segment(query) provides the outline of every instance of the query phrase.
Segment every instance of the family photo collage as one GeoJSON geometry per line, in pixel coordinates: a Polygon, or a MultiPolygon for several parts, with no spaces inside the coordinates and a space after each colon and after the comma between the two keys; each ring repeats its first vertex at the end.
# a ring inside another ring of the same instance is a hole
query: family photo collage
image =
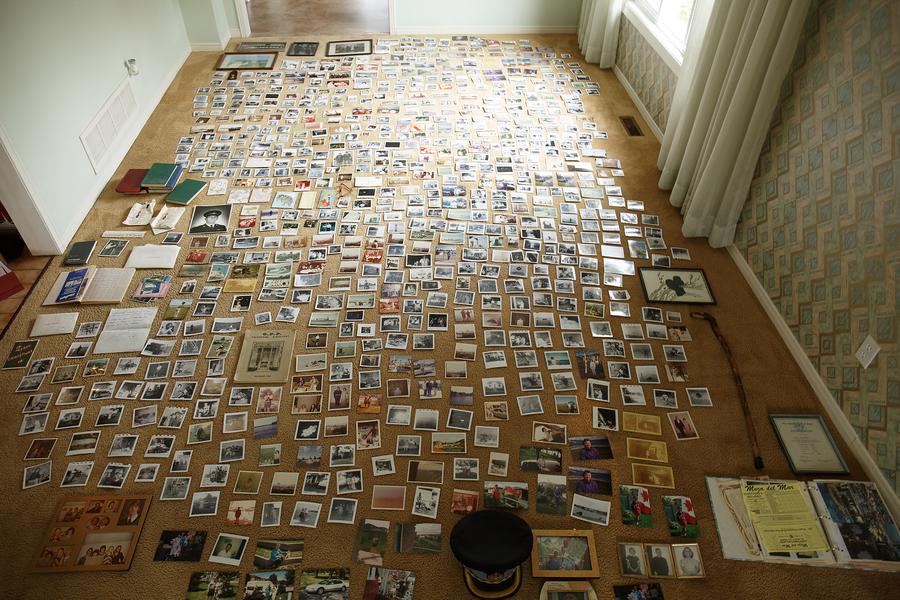
{"type": "Polygon", "coordinates": [[[47,486],[68,488],[33,563],[37,572],[128,569],[140,534],[154,561],[198,563],[183,586],[189,598],[413,598],[413,589],[432,585],[403,562],[407,553],[447,556],[449,531],[459,517],[484,508],[510,510],[537,524],[531,576],[555,579],[590,577],[598,570],[619,572],[625,598],[634,585],[661,598],[667,580],[706,576],[692,498],[706,491],[681,489],[669,449],[699,440],[696,413],[715,409],[709,389],[688,376],[692,337],[685,303],[715,303],[704,273],[692,264],[689,249],[668,246],[657,214],[625,192],[627,166],[604,148],[608,135],[623,135],[617,123],[597,123],[586,110],[586,100],[603,92],[574,56],[526,41],[449,37],[357,40],[322,49],[310,42],[293,57],[280,45],[218,63],[185,110],[191,124],[160,159],[202,190],[182,205],[152,193],[120,198],[124,228],[104,232],[87,268],[63,270],[28,338],[15,342],[3,367],[17,382],[20,435],[30,440],[22,465],[22,493],[36,499],[47,486]],[[347,545],[345,562],[319,562],[305,531],[324,530],[331,545],[347,545]],[[68,351],[55,356],[42,351],[42,337],[68,335],[68,351]],[[104,319],[84,320],[76,308],[94,302],[109,305],[104,319]],[[610,522],[628,526],[631,538],[604,534],[610,522]],[[600,565],[596,549],[612,549],[619,562],[600,565]],[[349,576],[361,564],[365,578],[349,576]]]}

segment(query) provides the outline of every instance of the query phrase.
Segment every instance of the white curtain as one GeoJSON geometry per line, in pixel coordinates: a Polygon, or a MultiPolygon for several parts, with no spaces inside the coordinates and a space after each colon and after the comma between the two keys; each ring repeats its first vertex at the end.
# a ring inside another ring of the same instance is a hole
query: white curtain
{"type": "Polygon", "coordinates": [[[620,20],[625,0],[583,0],[581,15],[579,22],[578,40],[579,46],[587,62],[596,63],[602,68],[611,68],[615,62],[618,33],[620,20]]]}
{"type": "Polygon", "coordinates": [[[708,237],[710,246],[723,247],[732,244],[736,225],[747,196],[757,160],[777,102],[780,88],[792,61],[811,0],[734,0],[713,3],[706,28],[692,26],[685,58],[676,88],[658,162],[662,174],[658,187],[671,190],[670,203],[681,208],[684,219],[682,230],[686,237],[708,237]]]}

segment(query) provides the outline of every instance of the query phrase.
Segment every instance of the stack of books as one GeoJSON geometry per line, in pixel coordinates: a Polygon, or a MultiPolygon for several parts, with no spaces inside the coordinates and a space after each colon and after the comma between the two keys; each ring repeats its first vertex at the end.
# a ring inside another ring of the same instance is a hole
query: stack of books
{"type": "Polygon", "coordinates": [[[183,170],[183,166],[178,164],[166,163],[154,163],[143,178],[140,185],[150,193],[167,193],[173,190],[183,170]]]}

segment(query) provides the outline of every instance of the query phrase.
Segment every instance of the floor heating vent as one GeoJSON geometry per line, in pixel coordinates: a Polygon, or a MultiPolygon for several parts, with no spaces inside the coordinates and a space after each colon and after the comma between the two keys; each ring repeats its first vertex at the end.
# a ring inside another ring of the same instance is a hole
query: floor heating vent
{"type": "Polygon", "coordinates": [[[631,116],[620,116],[619,119],[623,126],[628,136],[642,136],[644,135],[637,122],[635,118],[631,116]]]}
{"type": "Polygon", "coordinates": [[[137,104],[130,83],[130,79],[126,78],[116,89],[87,126],[80,137],[83,146],[95,173],[99,173],[102,169],[110,151],[114,146],[131,121],[137,110],[137,104]]]}

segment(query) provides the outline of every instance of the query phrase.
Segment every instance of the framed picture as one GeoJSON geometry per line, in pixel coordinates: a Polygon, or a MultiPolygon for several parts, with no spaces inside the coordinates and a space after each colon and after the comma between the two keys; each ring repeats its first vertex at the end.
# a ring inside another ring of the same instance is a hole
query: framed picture
{"type": "Polygon", "coordinates": [[[678,578],[700,578],[705,577],[705,571],[702,561],[698,544],[694,543],[688,544],[672,544],[672,552],[674,559],[675,572],[678,578]]]}
{"type": "Polygon", "coordinates": [[[820,414],[771,414],[769,417],[782,448],[787,458],[792,471],[796,474],[847,474],[849,470],[820,414]]]}
{"type": "Polygon", "coordinates": [[[288,49],[287,56],[315,56],[318,50],[319,44],[318,42],[293,42],[288,49]]]}
{"type": "Polygon", "coordinates": [[[224,52],[215,67],[215,70],[272,70],[279,52],[224,52]]]}
{"type": "Polygon", "coordinates": [[[683,304],[717,304],[702,269],[675,269],[643,267],[638,270],[644,294],[648,302],[683,304]]]}
{"type": "Polygon", "coordinates": [[[149,495],[110,496],[102,495],[68,496],[59,500],[32,568],[32,572],[103,571],[123,571],[129,569],[151,500],[149,495]]]}
{"type": "Polygon", "coordinates": [[[593,534],[591,530],[533,530],[532,573],[535,577],[562,578],[586,578],[599,576],[599,566],[593,534]]]}
{"type": "Polygon", "coordinates": [[[646,562],[644,558],[644,551],[642,543],[618,543],[618,552],[620,567],[620,575],[628,577],[647,577],[648,570],[646,562]]]}
{"type": "Polygon", "coordinates": [[[543,585],[540,593],[539,600],[597,600],[597,595],[589,581],[546,581],[543,585]]]}
{"type": "Polygon", "coordinates": [[[331,57],[356,56],[359,55],[368,55],[372,53],[372,39],[362,39],[360,40],[351,40],[328,42],[326,49],[326,56],[331,57]]]}
{"type": "Polygon", "coordinates": [[[243,42],[239,43],[236,49],[237,52],[248,52],[271,51],[284,51],[287,42],[274,42],[254,41],[252,42],[243,42]]]}
{"type": "Polygon", "coordinates": [[[650,577],[657,578],[674,578],[675,576],[671,551],[671,547],[667,544],[644,544],[644,548],[650,577]]]}

